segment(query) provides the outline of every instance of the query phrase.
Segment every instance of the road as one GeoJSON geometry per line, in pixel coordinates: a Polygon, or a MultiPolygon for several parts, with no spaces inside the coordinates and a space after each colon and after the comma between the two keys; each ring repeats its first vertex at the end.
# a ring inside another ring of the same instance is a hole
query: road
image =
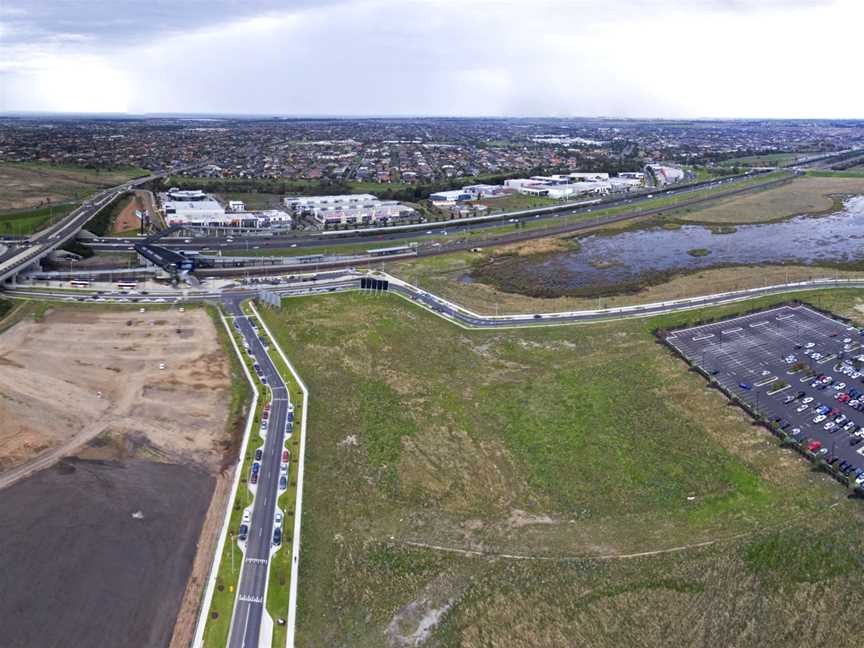
{"type": "MultiPolygon", "coordinates": [[[[126,192],[128,188],[133,189],[164,176],[167,172],[154,174],[145,177],[134,179],[117,186],[103,190],[88,199],[59,222],[23,240],[16,240],[14,244],[0,256],[0,283],[75,237],[85,224],[120,195],[126,192]]],[[[196,164],[172,170],[171,172],[193,169],[202,165],[196,164]]]]}
{"type": "MultiPolygon", "coordinates": [[[[551,219],[589,213],[594,210],[630,205],[634,207],[663,195],[684,194],[704,190],[711,186],[720,186],[741,180],[741,175],[701,183],[679,186],[672,186],[637,195],[624,195],[596,203],[587,203],[569,209],[564,207],[530,209],[498,214],[495,219],[472,223],[465,219],[448,222],[428,223],[404,229],[398,227],[366,229],[366,233],[337,232],[271,237],[261,235],[247,236],[167,238],[160,240],[160,245],[189,249],[250,250],[250,245],[259,250],[367,244],[371,247],[384,243],[412,240],[429,235],[443,236],[442,230],[457,239],[468,232],[500,227],[507,224],[510,217],[522,222],[551,219]]],[[[522,240],[583,229],[602,223],[611,223],[636,217],[651,215],[670,210],[673,206],[665,206],[563,226],[554,229],[536,228],[507,235],[522,240]]],[[[791,175],[778,180],[722,192],[711,196],[678,203],[673,208],[679,209],[704,202],[777,185],[790,180],[791,175]]],[[[93,249],[99,251],[122,250],[141,241],[135,238],[104,237],[87,242],[93,249]]],[[[477,240],[466,242],[464,247],[478,244],[477,240]]],[[[459,249],[451,244],[448,249],[459,249]]]]}
{"type": "MultiPolygon", "coordinates": [[[[226,300],[226,307],[236,326],[248,343],[268,383],[272,396],[267,437],[262,447],[263,451],[252,515],[231,625],[228,644],[229,648],[258,648],[262,621],[265,612],[267,583],[269,570],[281,460],[290,403],[288,389],[247,317],[243,313],[237,296],[226,300]]],[[[257,442],[257,431],[253,430],[254,437],[257,442]]],[[[254,451],[256,445],[249,446],[254,451]]]]}

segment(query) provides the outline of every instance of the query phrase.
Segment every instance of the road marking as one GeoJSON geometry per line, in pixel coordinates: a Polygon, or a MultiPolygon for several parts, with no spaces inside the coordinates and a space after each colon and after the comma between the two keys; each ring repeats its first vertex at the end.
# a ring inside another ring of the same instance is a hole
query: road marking
{"type": "Polygon", "coordinates": [[[714,336],[714,334],[708,334],[706,335],[694,337],[691,339],[694,341],[701,341],[715,337],[714,336]]]}
{"type": "Polygon", "coordinates": [[[244,648],[246,644],[246,637],[248,628],[249,618],[251,612],[251,608],[247,608],[247,614],[244,626],[243,636],[241,642],[241,644],[244,648]]]}
{"type": "Polygon", "coordinates": [[[744,329],[741,327],[737,327],[735,328],[723,330],[720,332],[723,334],[729,334],[742,331],[744,329]]]}
{"type": "Polygon", "coordinates": [[[779,316],[775,319],[778,321],[786,320],[787,319],[794,318],[796,314],[786,314],[788,315],[779,316]]]}
{"type": "Polygon", "coordinates": [[[769,321],[761,321],[763,322],[759,322],[748,325],[752,328],[754,328],[766,325],[770,323],[769,321]]]}
{"type": "MultiPolygon", "coordinates": [[[[242,595],[237,598],[241,601],[249,603],[263,603],[263,597],[257,596],[246,595],[242,595]]],[[[244,644],[245,642],[245,632],[244,630],[244,644]]],[[[247,624],[248,622],[248,613],[247,615],[247,624]]]]}
{"type": "Polygon", "coordinates": [[[250,563],[259,564],[266,564],[268,560],[261,558],[246,558],[246,562],[250,563]]]}

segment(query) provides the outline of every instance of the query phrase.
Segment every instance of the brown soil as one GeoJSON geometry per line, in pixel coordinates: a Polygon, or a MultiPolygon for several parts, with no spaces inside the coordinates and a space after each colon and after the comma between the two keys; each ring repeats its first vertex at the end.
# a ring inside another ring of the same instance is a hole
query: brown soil
{"type": "Polygon", "coordinates": [[[220,466],[229,396],[228,362],[222,355],[211,321],[204,311],[101,312],[55,308],[41,321],[21,321],[0,337],[0,360],[5,368],[0,374],[0,417],[5,422],[0,432],[0,468],[3,472],[32,460],[37,453],[62,446],[77,436],[82,436],[76,447],[64,448],[67,454],[104,432],[112,443],[81,452],[85,455],[124,454],[156,454],[172,462],[201,464],[213,472],[220,466]],[[160,362],[166,362],[166,370],[159,370],[160,362]],[[185,335],[175,333],[179,327],[185,335]]]}
{"type": "Polygon", "coordinates": [[[117,234],[140,228],[141,220],[136,214],[136,210],[141,211],[145,210],[143,199],[139,192],[136,192],[131,200],[129,200],[124,208],[116,218],[112,226],[112,233],[117,234]]]}
{"type": "MultiPolygon", "coordinates": [[[[230,394],[229,368],[210,318],[204,310],[100,311],[58,308],[48,312],[41,321],[27,320],[19,322],[0,337],[0,489],[73,454],[83,459],[127,465],[139,458],[188,468],[193,465],[205,475],[218,474],[229,442],[226,424],[230,394]]],[[[210,566],[230,490],[229,477],[219,473],[194,522],[204,521],[184,568],[192,568],[176,595],[179,612],[171,614],[170,623],[176,617],[171,646],[186,646],[191,642],[203,586],[210,566]]],[[[22,487],[43,474],[45,470],[32,478],[20,482],[22,487]]],[[[141,567],[130,558],[129,571],[141,567]]],[[[171,636],[171,626],[164,630],[171,636]]]]}

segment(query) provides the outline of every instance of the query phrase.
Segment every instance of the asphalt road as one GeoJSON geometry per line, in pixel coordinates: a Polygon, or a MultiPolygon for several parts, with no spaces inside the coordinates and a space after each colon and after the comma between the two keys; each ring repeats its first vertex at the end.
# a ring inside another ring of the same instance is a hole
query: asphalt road
{"type": "MultiPolygon", "coordinates": [[[[261,624],[266,603],[266,592],[272,543],[280,467],[290,400],[287,388],[247,317],[242,312],[237,298],[226,300],[227,311],[233,316],[232,326],[234,322],[248,343],[268,383],[272,396],[267,437],[262,447],[263,452],[242,569],[240,575],[228,643],[229,648],[257,648],[261,631],[261,624]]],[[[253,430],[255,440],[259,439],[257,430],[253,430]]],[[[252,442],[250,447],[254,450],[258,446],[252,442]]]]}
{"type": "Polygon", "coordinates": [[[851,358],[862,353],[864,339],[855,328],[804,306],[779,308],[675,332],[667,341],[705,371],[718,371],[714,377],[724,388],[769,418],[779,417],[790,424],[786,431],[801,429],[801,438],[819,441],[829,451],[825,458],[836,457],[864,470],[864,456],[858,453],[864,444],[850,445],[850,432],[835,429],[829,432],[823,428],[830,418],[814,424],[815,409],[822,405],[838,409],[860,428],[864,426],[864,414],[838,402],[833,396],[850,388],[864,389],[864,379],[854,380],[832,369],[841,356],[851,358]],[[814,369],[817,373],[832,376],[835,384],[846,383],[844,390],[835,390],[832,385],[822,389],[811,388],[812,379],[805,379],[803,372],[789,375],[790,365],[782,359],[791,354],[814,369]],[[811,360],[795,345],[813,344],[812,350],[829,359],[811,360]],[[791,387],[772,396],[768,393],[776,379],[786,381],[791,387]],[[851,339],[856,348],[849,352],[843,351],[844,339],[851,339]],[[803,391],[804,395],[788,404],[783,402],[786,397],[803,391]],[[814,398],[803,412],[797,412],[803,399],[814,398]]]}
{"type": "MultiPolygon", "coordinates": [[[[690,193],[703,190],[710,185],[720,186],[741,180],[743,176],[734,176],[701,183],[679,186],[675,185],[635,196],[626,194],[597,204],[588,204],[570,209],[563,208],[552,212],[545,208],[501,214],[500,219],[474,223],[453,222],[446,225],[439,223],[427,223],[414,230],[355,235],[316,234],[303,236],[293,235],[276,237],[254,236],[164,238],[160,240],[160,245],[196,250],[207,249],[233,250],[266,249],[315,247],[357,244],[368,244],[373,247],[383,243],[414,240],[427,235],[427,231],[434,235],[441,235],[445,231],[456,239],[470,231],[481,231],[488,228],[497,228],[508,224],[508,219],[511,215],[520,221],[546,220],[587,213],[597,210],[628,205],[636,206],[643,202],[665,195],[690,193]]],[[[595,226],[599,223],[613,222],[668,211],[670,206],[603,218],[553,229],[540,228],[514,233],[519,239],[535,238],[595,226]]],[[[112,237],[96,239],[88,243],[94,250],[103,251],[125,249],[141,241],[133,237],[127,238],[112,237]]],[[[716,199],[719,195],[680,203],[674,208],[680,208],[716,199]]],[[[724,196],[734,195],[764,187],[746,187],[723,192],[724,196]]],[[[764,184],[772,187],[789,179],[784,178],[764,184]]],[[[468,247],[479,244],[474,241],[466,243],[468,247]]],[[[450,250],[459,248],[450,245],[450,250]]]]}

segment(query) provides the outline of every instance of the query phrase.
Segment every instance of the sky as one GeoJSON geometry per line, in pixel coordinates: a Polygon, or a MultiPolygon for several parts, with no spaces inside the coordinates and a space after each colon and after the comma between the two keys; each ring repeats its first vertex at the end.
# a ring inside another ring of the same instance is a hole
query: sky
{"type": "Polygon", "coordinates": [[[350,115],[544,116],[839,118],[864,118],[861,40],[864,11],[862,0],[262,0],[0,0],[0,111],[350,115]]]}

